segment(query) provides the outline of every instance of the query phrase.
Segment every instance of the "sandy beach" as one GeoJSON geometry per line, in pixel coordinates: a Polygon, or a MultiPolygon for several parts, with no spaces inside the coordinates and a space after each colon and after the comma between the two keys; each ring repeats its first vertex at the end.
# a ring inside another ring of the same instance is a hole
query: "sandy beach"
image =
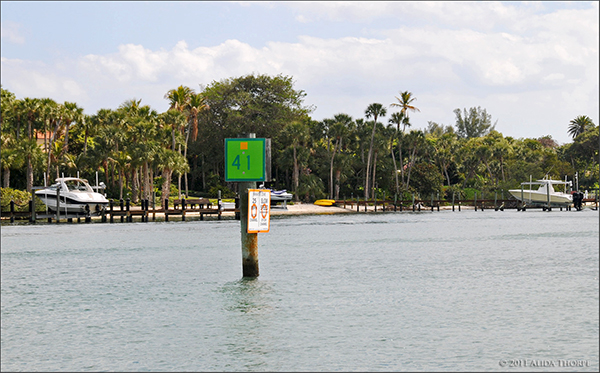
{"type": "MultiPolygon", "coordinates": [[[[292,205],[287,205],[287,209],[277,206],[271,208],[271,215],[294,215],[317,214],[327,214],[350,213],[356,213],[357,211],[356,205],[346,205],[346,207],[340,206],[330,206],[328,207],[315,205],[308,203],[295,203],[292,205]]],[[[367,206],[367,212],[374,212],[375,210],[374,205],[367,206]]],[[[439,210],[451,210],[452,206],[441,206],[439,210]]],[[[461,209],[473,209],[473,206],[461,206],[461,209]]],[[[382,206],[377,204],[377,212],[382,212],[382,206]]],[[[386,211],[393,211],[393,206],[386,206],[386,211]]],[[[360,213],[365,212],[365,208],[363,204],[360,207],[360,213]]],[[[431,207],[422,207],[422,211],[430,211],[431,207]]],[[[407,211],[405,206],[403,211],[407,211]]]]}
{"type": "Polygon", "coordinates": [[[356,212],[356,210],[350,209],[349,204],[346,208],[334,206],[322,206],[306,203],[296,203],[292,204],[289,204],[284,208],[280,206],[275,206],[271,208],[271,215],[292,215],[315,214],[324,214],[343,213],[347,213],[356,212]]]}

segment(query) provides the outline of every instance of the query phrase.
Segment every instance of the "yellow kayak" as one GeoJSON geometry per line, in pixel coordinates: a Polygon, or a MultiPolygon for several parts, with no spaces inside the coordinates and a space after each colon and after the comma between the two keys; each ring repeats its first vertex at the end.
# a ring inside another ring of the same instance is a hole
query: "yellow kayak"
{"type": "Polygon", "coordinates": [[[335,200],[329,199],[321,199],[314,202],[315,205],[324,206],[331,206],[335,204],[335,200]]]}

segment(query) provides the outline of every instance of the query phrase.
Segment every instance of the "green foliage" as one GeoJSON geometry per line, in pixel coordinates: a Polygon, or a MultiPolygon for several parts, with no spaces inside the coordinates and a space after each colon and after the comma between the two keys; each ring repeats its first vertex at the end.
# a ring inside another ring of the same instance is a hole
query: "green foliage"
{"type": "Polygon", "coordinates": [[[300,187],[298,193],[303,201],[310,202],[319,199],[325,198],[326,194],[324,191],[324,185],[322,180],[317,176],[313,174],[307,175],[302,175],[300,179],[300,187]]]}
{"type": "Polygon", "coordinates": [[[587,131],[595,128],[595,125],[591,119],[587,116],[582,115],[577,117],[570,122],[568,129],[568,133],[575,139],[580,135],[587,131]]]}
{"type": "Polygon", "coordinates": [[[477,189],[473,188],[464,188],[464,190],[462,192],[462,197],[460,197],[464,200],[473,200],[475,196],[475,193],[477,193],[478,198],[481,199],[481,191],[477,189]]]}
{"type": "Polygon", "coordinates": [[[218,196],[219,191],[221,191],[221,197],[224,198],[235,198],[237,194],[232,190],[229,188],[225,186],[214,186],[210,188],[209,193],[210,196],[218,196]]]}
{"type": "Polygon", "coordinates": [[[489,193],[518,187],[521,182],[549,177],[563,180],[566,174],[571,181],[578,172],[580,187],[589,189],[599,182],[598,128],[587,116],[579,116],[572,121],[568,131],[574,136],[573,142],[559,146],[549,135],[534,139],[513,139],[495,131],[489,113],[480,107],[455,111],[457,119],[455,128],[431,122],[426,131],[410,130],[409,114],[420,111],[414,106],[415,98],[409,91],[402,91],[390,107],[398,109],[384,125],[380,119],[388,113],[382,104],[366,105],[365,118],[352,118],[343,112],[317,122],[308,116],[313,108],[303,105],[306,93],[295,88],[291,77],[252,74],[211,83],[199,93],[183,85],[164,94],[171,108],[162,114],[142,104],[142,99],[131,99],[114,109],[102,109],[87,117],[75,103],[57,103],[50,99],[17,98],[2,87],[1,158],[2,185],[27,190],[33,185],[43,185],[42,175],[46,174],[49,182],[59,175],[99,175],[110,198],[129,197],[134,201],[164,191],[163,196],[178,198],[178,177],[182,176],[181,192],[187,191],[186,176],[190,187],[196,194],[214,198],[220,189],[223,198],[236,196],[231,185],[223,181],[224,139],[254,133],[259,137],[271,138],[273,187],[294,191],[295,196],[306,201],[327,197],[365,196],[375,189],[379,198],[401,193],[406,201],[415,193],[426,198],[437,191],[451,199],[451,191],[463,198],[473,198],[472,189],[489,193]]]}
{"type": "Polygon", "coordinates": [[[411,183],[416,190],[423,196],[430,196],[432,192],[435,194],[441,191],[444,179],[438,167],[431,164],[421,163],[413,167],[411,178],[411,183]]]}
{"type": "Polygon", "coordinates": [[[491,119],[491,115],[487,113],[486,109],[481,109],[481,107],[473,107],[468,110],[463,108],[463,114],[458,108],[454,110],[456,117],[456,132],[460,138],[471,138],[484,136],[495,128],[496,122],[492,126],[491,119]]]}
{"type": "Polygon", "coordinates": [[[454,194],[454,199],[457,200],[464,199],[465,195],[464,191],[460,186],[456,185],[451,185],[453,186],[446,186],[442,188],[442,194],[445,199],[449,201],[451,201],[454,194]]]}
{"type": "MultiPolygon", "coordinates": [[[[11,200],[14,201],[15,207],[15,211],[20,212],[24,212],[29,211],[29,202],[31,198],[31,194],[25,191],[9,188],[0,188],[0,204],[2,211],[10,211],[10,204],[11,200]]],[[[45,205],[36,195],[35,200],[36,211],[40,212],[45,211],[45,205]]]]}

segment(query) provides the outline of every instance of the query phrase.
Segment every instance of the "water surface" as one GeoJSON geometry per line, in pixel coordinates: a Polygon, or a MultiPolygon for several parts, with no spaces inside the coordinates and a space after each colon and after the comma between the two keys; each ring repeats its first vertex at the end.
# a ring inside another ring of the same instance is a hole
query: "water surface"
{"type": "Polygon", "coordinates": [[[259,235],[260,278],[253,280],[241,279],[241,257],[239,221],[209,221],[146,223],[21,225],[2,227],[2,300],[1,367],[3,371],[390,371],[519,370],[498,365],[501,360],[582,360],[588,365],[576,368],[529,368],[521,370],[598,370],[599,304],[598,211],[585,210],[580,212],[541,211],[384,213],[273,217],[269,233],[259,235]]]}

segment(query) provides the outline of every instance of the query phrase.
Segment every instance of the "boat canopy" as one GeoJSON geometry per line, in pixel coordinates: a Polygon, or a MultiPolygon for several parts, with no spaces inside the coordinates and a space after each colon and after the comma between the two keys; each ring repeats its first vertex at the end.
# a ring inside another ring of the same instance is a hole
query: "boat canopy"
{"type": "Polygon", "coordinates": [[[554,193],[556,192],[554,188],[553,187],[554,184],[559,185],[565,185],[565,190],[567,186],[571,187],[572,185],[572,181],[566,181],[546,179],[541,179],[543,180],[538,180],[534,182],[523,182],[522,181],[521,186],[530,185],[539,185],[538,191],[542,191],[546,192],[548,189],[550,193],[554,193]]]}

